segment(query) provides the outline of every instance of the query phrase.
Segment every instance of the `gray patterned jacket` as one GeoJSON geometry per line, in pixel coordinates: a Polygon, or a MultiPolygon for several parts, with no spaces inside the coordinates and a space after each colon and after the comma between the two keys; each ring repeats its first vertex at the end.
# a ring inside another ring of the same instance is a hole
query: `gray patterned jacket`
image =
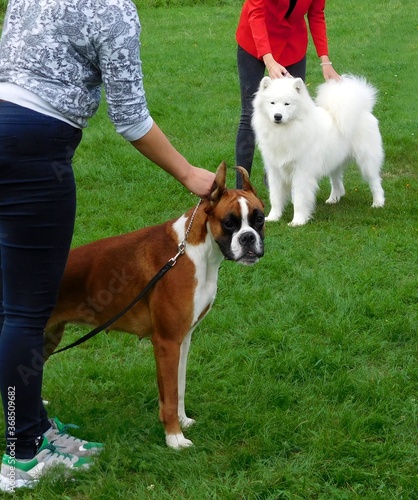
{"type": "Polygon", "coordinates": [[[140,24],[136,8],[131,0],[9,0],[0,48],[0,81],[14,84],[39,96],[65,117],[81,127],[86,127],[88,119],[96,112],[100,102],[102,83],[105,89],[109,115],[114,124],[123,128],[132,124],[139,124],[150,120],[144,89],[139,49],[140,24]]]}

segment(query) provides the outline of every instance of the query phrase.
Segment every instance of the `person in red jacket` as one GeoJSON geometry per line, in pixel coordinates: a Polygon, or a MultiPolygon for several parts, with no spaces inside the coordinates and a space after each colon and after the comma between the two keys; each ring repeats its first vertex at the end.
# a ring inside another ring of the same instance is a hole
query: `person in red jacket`
{"type": "MultiPolygon", "coordinates": [[[[250,174],[254,155],[255,139],[251,124],[251,118],[253,110],[252,101],[266,70],[271,78],[299,77],[305,80],[306,74],[306,55],[308,44],[308,30],[305,19],[307,17],[310,31],[322,69],[324,79],[340,79],[339,75],[334,69],[328,55],[325,14],[325,0],[246,0],[243,6],[236,33],[236,38],[238,45],[237,59],[241,96],[241,115],[236,140],[236,164],[245,168],[250,174]]],[[[237,187],[241,188],[242,182],[241,177],[237,173],[237,187]]]]}

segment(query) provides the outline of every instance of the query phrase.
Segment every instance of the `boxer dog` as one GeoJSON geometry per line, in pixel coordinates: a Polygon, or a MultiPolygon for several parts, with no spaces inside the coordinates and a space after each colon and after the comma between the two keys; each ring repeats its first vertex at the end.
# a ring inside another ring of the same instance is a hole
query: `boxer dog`
{"type": "Polygon", "coordinates": [[[191,209],[179,218],[159,225],[99,240],[71,250],[61,285],[57,304],[47,325],[45,333],[45,357],[48,358],[59,344],[67,322],[96,327],[123,310],[167,262],[176,255],[184,243],[184,248],[176,263],[137,304],[111,325],[110,329],[134,334],[141,338],[149,337],[152,341],[156,362],[159,393],[159,416],[165,428],[166,442],[169,447],[179,449],[191,446],[192,442],[184,437],[182,430],[196,422],[186,416],[184,400],[186,381],[186,365],[192,332],[211,308],[217,292],[218,272],[221,262],[225,259],[248,265],[256,263],[264,254],[264,205],[251,185],[246,170],[237,166],[243,176],[243,190],[226,189],[226,166],[224,162],[217,169],[214,185],[208,199],[203,199],[197,209],[191,209]]]}

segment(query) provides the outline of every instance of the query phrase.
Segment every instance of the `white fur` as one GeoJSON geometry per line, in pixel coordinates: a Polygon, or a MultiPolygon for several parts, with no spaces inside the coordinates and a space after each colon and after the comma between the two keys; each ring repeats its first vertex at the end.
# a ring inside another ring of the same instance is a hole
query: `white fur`
{"type": "Polygon", "coordinates": [[[175,449],[180,449],[189,447],[193,445],[192,441],[185,438],[182,432],[178,434],[166,434],[166,443],[168,447],[175,449]]]}
{"type": "Polygon", "coordinates": [[[344,168],[349,160],[355,160],[365,181],[369,184],[373,198],[373,207],[382,207],[385,201],[380,174],[384,156],[381,137],[377,119],[371,114],[376,97],[376,90],[362,78],[344,75],[340,81],[328,81],[319,87],[316,102],[312,100],[302,80],[298,78],[263,79],[255,96],[252,123],[263,159],[269,186],[271,210],[266,220],[270,221],[279,219],[288,200],[293,200],[294,214],[291,226],[303,225],[310,219],[314,209],[318,182],[323,176],[330,176],[331,190],[327,203],[337,203],[344,194],[343,175],[344,168]]]}

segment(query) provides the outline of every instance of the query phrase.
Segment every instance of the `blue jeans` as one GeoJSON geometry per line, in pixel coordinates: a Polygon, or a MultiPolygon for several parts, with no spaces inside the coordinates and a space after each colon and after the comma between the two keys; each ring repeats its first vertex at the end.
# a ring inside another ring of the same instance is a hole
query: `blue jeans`
{"type": "MultiPolygon", "coordinates": [[[[255,147],[255,136],[251,125],[251,121],[253,110],[253,98],[265,73],[265,65],[263,61],[253,56],[238,46],[237,57],[238,72],[240,85],[241,103],[241,115],[236,138],[235,155],[236,165],[244,167],[250,175],[251,173],[255,147]]],[[[306,56],[301,61],[286,67],[287,71],[294,77],[299,77],[305,80],[306,74],[306,56]]],[[[237,188],[242,188],[242,183],[241,174],[237,173],[237,188]]]]}
{"type": "Polygon", "coordinates": [[[43,367],[43,334],[46,323],[55,305],[73,234],[76,203],[76,190],[72,167],[72,156],[81,139],[81,130],[58,120],[2,100],[0,104],[0,386],[6,423],[7,453],[12,454],[17,458],[32,458],[36,452],[40,436],[50,427],[41,398],[43,367]]]}

